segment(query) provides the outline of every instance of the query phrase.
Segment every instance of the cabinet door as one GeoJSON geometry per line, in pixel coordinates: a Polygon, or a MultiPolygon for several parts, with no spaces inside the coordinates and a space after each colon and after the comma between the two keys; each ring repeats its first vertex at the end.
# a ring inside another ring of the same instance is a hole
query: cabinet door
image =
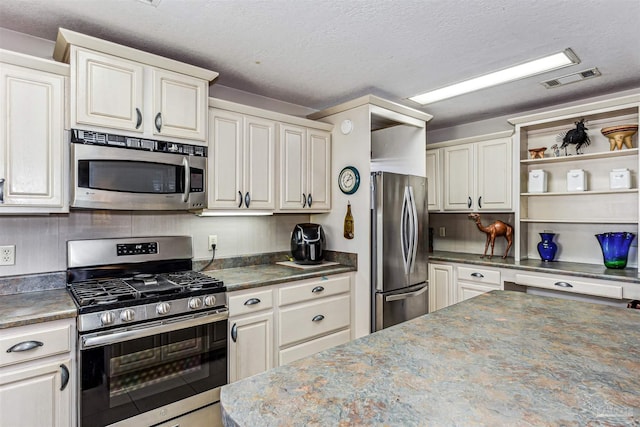
{"type": "Polygon", "coordinates": [[[443,149],[444,159],[444,210],[460,210],[469,211],[475,209],[473,189],[474,184],[473,180],[475,175],[474,166],[475,159],[474,152],[474,144],[466,144],[456,146],[446,147],[443,149]]]}
{"type": "Polygon", "coordinates": [[[478,167],[477,190],[475,202],[478,210],[511,209],[512,205],[512,143],[510,138],[500,139],[499,140],[479,142],[477,145],[477,163],[478,167]]]}
{"type": "Polygon", "coordinates": [[[275,122],[251,116],[244,116],[244,194],[249,193],[249,209],[275,209],[275,122]]]}
{"type": "Polygon", "coordinates": [[[273,312],[268,312],[263,314],[229,320],[230,329],[229,354],[229,381],[233,382],[265,371],[273,366],[273,312]]]}
{"type": "Polygon", "coordinates": [[[307,193],[306,186],[306,132],[304,128],[285,124],[281,124],[279,133],[280,149],[280,197],[279,209],[302,209],[306,204],[305,200],[303,204],[303,196],[306,200],[307,193]]]}
{"type": "Polygon", "coordinates": [[[167,136],[190,139],[198,141],[206,141],[207,121],[208,82],[194,77],[159,69],[152,69],[153,95],[153,111],[148,112],[153,121],[153,135],[167,136]]]}
{"type": "Polygon", "coordinates": [[[327,210],[331,209],[331,136],[329,132],[312,129],[308,129],[307,132],[307,201],[307,207],[312,211],[327,210]]]}
{"type": "Polygon", "coordinates": [[[7,373],[0,373],[0,424],[4,426],[52,426],[67,427],[71,425],[72,409],[71,395],[73,383],[68,376],[68,382],[62,391],[64,368],[70,376],[72,370],[71,359],[61,359],[63,360],[43,364],[33,365],[27,368],[14,367],[7,373]]]}
{"type": "Polygon", "coordinates": [[[72,100],[72,123],[83,125],[94,125],[142,133],[144,125],[142,116],[145,112],[143,110],[143,65],[108,55],[84,50],[72,46],[72,65],[76,71],[71,94],[72,100]],[[73,107],[75,98],[75,109],[73,107]]]}
{"type": "Polygon", "coordinates": [[[493,290],[499,289],[499,286],[495,286],[485,285],[463,282],[458,282],[457,291],[458,302],[462,301],[493,290]]]}
{"type": "Polygon", "coordinates": [[[435,149],[433,150],[427,150],[426,157],[426,163],[427,185],[428,190],[427,194],[428,202],[428,211],[438,211],[442,209],[441,196],[441,178],[440,157],[441,149],[435,149]]]}
{"type": "Polygon", "coordinates": [[[11,206],[25,206],[55,208],[47,211],[68,211],[65,198],[67,156],[64,141],[64,99],[65,77],[54,74],[3,64],[1,69],[0,98],[2,102],[0,110],[0,179],[4,180],[2,187],[4,202],[0,211],[11,206]]]}
{"type": "Polygon", "coordinates": [[[237,209],[240,202],[244,196],[243,187],[243,115],[226,111],[211,109],[209,113],[209,154],[208,159],[209,169],[208,208],[214,208],[237,209]]]}
{"type": "Polygon", "coordinates": [[[430,264],[429,279],[429,313],[430,313],[453,304],[455,302],[453,282],[453,267],[450,265],[430,264]]]}

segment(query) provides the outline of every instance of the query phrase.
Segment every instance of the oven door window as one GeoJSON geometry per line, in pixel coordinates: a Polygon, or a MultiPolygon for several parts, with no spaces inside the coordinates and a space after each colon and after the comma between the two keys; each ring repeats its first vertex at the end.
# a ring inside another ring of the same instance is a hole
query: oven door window
{"type": "Polygon", "coordinates": [[[167,194],[184,193],[185,181],[185,169],[182,165],[126,160],[78,160],[78,187],[110,191],[150,194],[167,194]]]}
{"type": "Polygon", "coordinates": [[[227,320],[206,325],[193,327],[81,351],[81,411],[82,427],[102,426],[117,422],[224,385],[227,379],[227,320]]]}

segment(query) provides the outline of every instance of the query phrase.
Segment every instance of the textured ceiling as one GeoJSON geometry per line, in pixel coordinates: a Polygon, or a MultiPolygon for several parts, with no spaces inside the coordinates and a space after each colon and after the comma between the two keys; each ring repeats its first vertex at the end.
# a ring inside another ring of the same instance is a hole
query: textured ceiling
{"type": "Polygon", "coordinates": [[[594,96],[640,87],[640,0],[357,0],[161,0],[157,8],[135,0],[3,0],[0,4],[0,27],[54,41],[59,26],[211,69],[220,73],[218,84],[320,110],[366,94],[372,94],[434,114],[431,128],[438,128],[511,114],[594,96]],[[571,67],[421,107],[405,98],[415,94],[563,50],[571,46],[582,62],[571,67]],[[597,66],[603,76],[553,89],[545,89],[539,82],[597,66]]]}

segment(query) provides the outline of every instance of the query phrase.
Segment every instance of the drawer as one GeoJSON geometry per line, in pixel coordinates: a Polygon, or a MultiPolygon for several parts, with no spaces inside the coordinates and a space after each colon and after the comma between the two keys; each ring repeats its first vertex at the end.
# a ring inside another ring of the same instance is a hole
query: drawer
{"type": "Polygon", "coordinates": [[[264,290],[247,293],[242,293],[236,296],[234,293],[230,293],[229,298],[229,316],[235,316],[273,308],[273,291],[269,288],[268,290],[264,290]]]}
{"type": "Polygon", "coordinates": [[[310,281],[299,284],[288,286],[284,286],[279,289],[279,305],[281,306],[301,302],[313,300],[324,297],[345,293],[350,291],[350,280],[349,276],[342,276],[338,277],[329,277],[310,281]]]}
{"type": "Polygon", "coordinates": [[[585,280],[577,280],[568,276],[556,276],[552,277],[522,274],[516,274],[516,283],[522,285],[562,291],[596,296],[619,299],[623,298],[623,286],[614,284],[605,284],[583,281],[585,280]]]}
{"type": "Polygon", "coordinates": [[[342,296],[331,297],[316,301],[297,305],[279,311],[279,344],[281,347],[328,333],[339,329],[348,327],[350,323],[350,295],[340,295],[342,296]]]}
{"type": "Polygon", "coordinates": [[[3,330],[2,338],[0,338],[0,366],[9,365],[46,357],[58,354],[71,352],[71,344],[72,326],[71,321],[63,321],[49,322],[23,326],[3,330]],[[25,346],[26,350],[7,352],[10,348],[21,343],[25,346]]]}
{"type": "Polygon", "coordinates": [[[472,282],[492,284],[501,285],[500,276],[500,272],[495,270],[491,270],[482,268],[468,267],[463,267],[461,265],[458,269],[458,280],[472,281],[472,282]]]}
{"type": "Polygon", "coordinates": [[[294,361],[314,354],[327,349],[350,341],[350,330],[348,329],[312,340],[289,348],[279,352],[279,365],[283,365],[294,361]]]}

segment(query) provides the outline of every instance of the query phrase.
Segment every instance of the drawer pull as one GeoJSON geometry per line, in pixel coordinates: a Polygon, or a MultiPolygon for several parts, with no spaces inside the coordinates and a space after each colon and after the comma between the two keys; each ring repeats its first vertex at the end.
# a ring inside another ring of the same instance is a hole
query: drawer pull
{"type": "Polygon", "coordinates": [[[69,380],[69,371],[67,367],[63,364],[60,365],[61,371],[61,386],[60,391],[64,390],[68,384],[69,380]]]}
{"type": "Polygon", "coordinates": [[[484,278],[484,275],[480,273],[476,272],[469,274],[473,277],[482,278],[484,278]]]}
{"type": "Polygon", "coordinates": [[[243,304],[246,306],[259,304],[261,301],[260,299],[256,298],[252,298],[248,300],[243,304]]]}
{"type": "Polygon", "coordinates": [[[16,352],[22,352],[34,349],[34,348],[43,346],[44,344],[42,342],[38,341],[25,341],[12,346],[7,351],[7,353],[16,352]]]}
{"type": "Polygon", "coordinates": [[[314,322],[318,322],[321,321],[326,317],[322,315],[317,315],[312,318],[313,323],[314,322]]]}
{"type": "Polygon", "coordinates": [[[554,283],[555,286],[567,288],[571,288],[574,286],[569,283],[565,282],[558,282],[554,283]]]}
{"type": "Polygon", "coordinates": [[[312,293],[318,293],[324,291],[324,287],[320,286],[317,286],[312,289],[312,293]]]}

